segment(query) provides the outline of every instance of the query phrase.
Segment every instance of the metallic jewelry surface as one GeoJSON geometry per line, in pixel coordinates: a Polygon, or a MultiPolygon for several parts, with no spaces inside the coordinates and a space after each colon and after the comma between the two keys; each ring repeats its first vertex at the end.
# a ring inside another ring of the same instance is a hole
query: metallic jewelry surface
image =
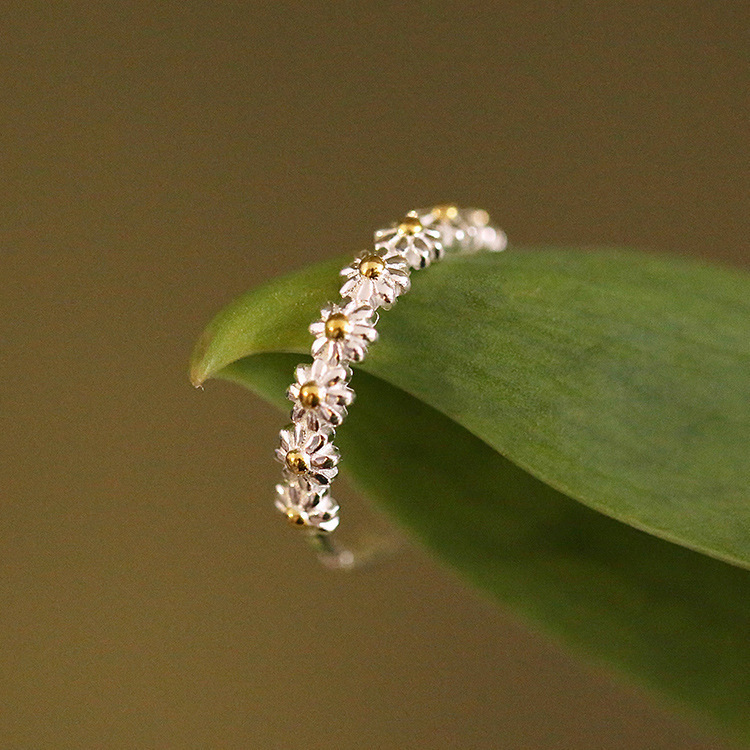
{"type": "Polygon", "coordinates": [[[399,296],[410,290],[410,271],[425,268],[449,254],[468,254],[483,251],[497,252],[506,249],[507,239],[503,231],[491,225],[488,213],[480,209],[462,209],[450,203],[410,212],[398,223],[375,232],[373,249],[362,253],[340,272],[344,282],[340,291],[341,299],[324,307],[319,320],[311,324],[313,363],[297,365],[294,383],[288,388],[288,397],[293,403],[292,424],[282,430],[276,456],[283,468],[284,481],[276,486],[276,506],[293,526],[305,531],[323,562],[329,567],[350,568],[359,563],[361,557],[332,540],[331,534],[339,524],[339,506],[330,494],[330,485],[338,472],[339,454],[333,443],[336,428],[342,424],[354,399],[354,392],[349,386],[351,371],[349,364],[363,361],[370,344],[377,340],[378,308],[389,309],[399,296]]]}

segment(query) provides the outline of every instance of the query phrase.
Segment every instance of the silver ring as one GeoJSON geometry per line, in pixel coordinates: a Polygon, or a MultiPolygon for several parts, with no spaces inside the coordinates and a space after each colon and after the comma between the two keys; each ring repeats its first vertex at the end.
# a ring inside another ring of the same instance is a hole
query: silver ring
{"type": "Polygon", "coordinates": [[[355,552],[330,537],[339,524],[339,507],[330,492],[330,486],[337,474],[340,456],[333,443],[336,428],[342,424],[356,395],[350,387],[351,364],[361,362],[377,338],[378,308],[388,309],[410,289],[410,272],[428,267],[448,253],[463,254],[484,251],[497,252],[506,249],[507,239],[503,231],[491,225],[488,213],[480,209],[460,209],[452,204],[408,212],[400,222],[375,232],[373,249],[362,253],[340,272],[345,281],[340,289],[341,299],[322,308],[320,319],[311,324],[313,363],[298,365],[287,395],[293,403],[291,415],[292,424],[281,430],[276,456],[283,467],[284,481],[276,486],[276,506],[293,526],[305,531],[323,562],[329,567],[352,568],[370,556],[364,552],[355,552]]]}

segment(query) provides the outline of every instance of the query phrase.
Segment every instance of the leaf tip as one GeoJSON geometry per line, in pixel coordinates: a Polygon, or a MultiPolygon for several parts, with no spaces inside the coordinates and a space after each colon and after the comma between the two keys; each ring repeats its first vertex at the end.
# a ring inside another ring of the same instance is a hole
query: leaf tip
{"type": "Polygon", "coordinates": [[[203,390],[203,384],[205,380],[201,373],[198,373],[191,369],[189,375],[190,381],[193,386],[197,389],[203,390]]]}
{"type": "Polygon", "coordinates": [[[210,377],[212,373],[210,364],[207,360],[208,349],[213,337],[210,330],[206,329],[196,343],[196,344],[190,359],[189,376],[190,381],[194,387],[202,389],[204,382],[210,377]]]}

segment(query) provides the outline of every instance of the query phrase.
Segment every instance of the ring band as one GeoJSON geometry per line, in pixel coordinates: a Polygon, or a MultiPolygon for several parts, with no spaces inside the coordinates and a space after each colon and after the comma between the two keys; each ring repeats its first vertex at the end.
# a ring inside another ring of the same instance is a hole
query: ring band
{"type": "Polygon", "coordinates": [[[446,253],[464,254],[482,251],[499,252],[507,247],[507,238],[503,231],[491,225],[488,213],[480,209],[461,209],[453,205],[440,205],[428,209],[411,211],[398,223],[374,233],[374,249],[362,253],[340,272],[345,281],[340,289],[341,299],[322,308],[320,319],[311,324],[313,363],[297,365],[294,381],[286,392],[293,405],[291,414],[292,424],[281,430],[276,456],[283,467],[284,482],[276,485],[276,506],[293,526],[304,530],[323,561],[330,567],[349,568],[358,563],[357,556],[331,539],[331,533],[339,526],[339,507],[330,492],[330,485],[337,474],[340,456],[333,443],[336,428],[341,425],[355,396],[349,385],[351,374],[350,364],[362,362],[370,345],[377,340],[378,308],[389,309],[410,287],[410,273],[440,260],[446,253]]]}

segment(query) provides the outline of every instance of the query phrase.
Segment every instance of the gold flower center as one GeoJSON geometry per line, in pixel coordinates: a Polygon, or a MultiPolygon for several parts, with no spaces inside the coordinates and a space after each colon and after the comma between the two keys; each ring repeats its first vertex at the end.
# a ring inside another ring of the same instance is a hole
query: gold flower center
{"type": "Polygon", "coordinates": [[[431,212],[436,221],[449,222],[455,220],[458,215],[458,207],[452,204],[444,204],[433,207],[431,212]]]}
{"type": "Polygon", "coordinates": [[[362,275],[370,279],[377,279],[385,269],[386,265],[382,257],[375,255],[367,255],[360,261],[359,270],[362,275]]]}
{"type": "Polygon", "coordinates": [[[334,313],[328,317],[325,323],[325,334],[328,339],[337,340],[344,338],[351,330],[351,325],[346,315],[342,313],[334,313]]]}
{"type": "Polygon", "coordinates": [[[307,461],[303,453],[299,450],[293,449],[286,454],[286,464],[291,471],[296,474],[301,474],[307,471],[308,468],[307,461]]]}
{"type": "Polygon", "coordinates": [[[299,399],[302,406],[309,409],[317,407],[321,401],[320,389],[316,383],[311,381],[301,386],[299,393],[299,399]]]}
{"type": "Polygon", "coordinates": [[[398,226],[398,233],[402,235],[412,236],[422,231],[423,227],[419,219],[416,215],[407,215],[402,220],[398,226]]]}
{"type": "Polygon", "coordinates": [[[301,514],[297,510],[289,508],[286,513],[287,520],[291,525],[300,526],[305,525],[305,521],[301,514]]]}

